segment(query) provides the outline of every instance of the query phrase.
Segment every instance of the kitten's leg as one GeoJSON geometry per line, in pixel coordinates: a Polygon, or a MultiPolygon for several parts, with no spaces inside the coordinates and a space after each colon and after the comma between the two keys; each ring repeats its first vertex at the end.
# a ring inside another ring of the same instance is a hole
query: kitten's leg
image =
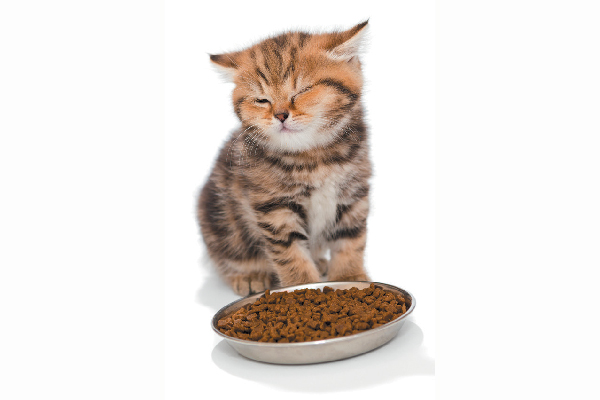
{"type": "Polygon", "coordinates": [[[333,243],[332,250],[332,258],[330,262],[330,266],[327,279],[330,281],[366,281],[370,280],[364,268],[364,251],[366,243],[366,232],[359,237],[353,238],[346,238],[337,240],[333,243]]]}
{"type": "Polygon", "coordinates": [[[312,259],[308,246],[308,237],[306,231],[305,211],[301,205],[288,201],[272,201],[268,203],[257,206],[258,227],[263,231],[265,242],[265,252],[272,262],[273,268],[276,272],[282,286],[288,286],[320,281],[320,277],[316,266],[312,259]]]}
{"type": "Polygon", "coordinates": [[[328,235],[328,239],[331,244],[331,259],[329,263],[328,281],[343,281],[345,280],[354,281],[370,280],[364,268],[364,252],[366,245],[367,232],[366,227],[366,219],[368,212],[368,199],[364,198],[351,205],[338,206],[338,213],[337,222],[335,226],[328,235]]]}
{"type": "MultiPolygon", "coordinates": [[[[274,244],[267,249],[267,253],[270,254],[273,264],[282,286],[291,286],[305,283],[320,282],[320,275],[311,257],[306,244],[301,243],[301,240],[294,240],[290,245],[282,244],[274,244]]],[[[287,243],[287,239],[281,242],[287,243]]]]}

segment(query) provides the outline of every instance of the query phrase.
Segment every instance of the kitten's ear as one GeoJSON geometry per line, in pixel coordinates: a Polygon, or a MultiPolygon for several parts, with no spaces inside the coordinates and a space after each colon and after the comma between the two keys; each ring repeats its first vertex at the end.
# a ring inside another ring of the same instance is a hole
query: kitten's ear
{"type": "Polygon", "coordinates": [[[329,35],[329,39],[326,45],[327,55],[331,58],[337,61],[351,61],[354,57],[358,55],[365,41],[368,21],[367,20],[346,31],[333,33],[329,35]]]}
{"type": "Polygon", "coordinates": [[[210,54],[210,59],[212,63],[217,69],[222,76],[228,81],[233,81],[239,69],[239,64],[240,52],[233,52],[235,53],[210,54]]]}

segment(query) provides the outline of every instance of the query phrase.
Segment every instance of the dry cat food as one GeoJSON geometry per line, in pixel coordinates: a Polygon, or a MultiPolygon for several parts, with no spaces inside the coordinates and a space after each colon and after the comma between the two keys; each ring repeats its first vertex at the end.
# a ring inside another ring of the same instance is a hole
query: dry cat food
{"type": "Polygon", "coordinates": [[[279,292],[271,293],[267,290],[264,295],[251,305],[244,307],[232,314],[219,320],[217,325],[220,332],[229,336],[246,340],[283,343],[311,341],[346,336],[372,329],[391,321],[405,313],[410,304],[404,297],[371,284],[370,287],[360,290],[356,288],[335,290],[327,286],[322,289],[301,289],[290,292],[279,292]]]}

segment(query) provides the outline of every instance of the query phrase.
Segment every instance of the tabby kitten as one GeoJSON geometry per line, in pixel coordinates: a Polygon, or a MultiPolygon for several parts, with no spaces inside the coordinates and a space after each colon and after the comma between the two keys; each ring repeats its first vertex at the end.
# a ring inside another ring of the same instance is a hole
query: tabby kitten
{"type": "Polygon", "coordinates": [[[368,22],[363,22],[346,31],[321,34],[290,32],[273,37],[240,51],[210,56],[211,61],[234,82],[233,107],[242,124],[221,150],[209,178],[200,194],[197,211],[202,234],[210,257],[220,273],[238,295],[245,295],[279,285],[285,286],[327,280],[369,280],[363,265],[369,204],[368,196],[371,167],[368,151],[368,140],[361,102],[363,80],[358,53],[368,22]]]}

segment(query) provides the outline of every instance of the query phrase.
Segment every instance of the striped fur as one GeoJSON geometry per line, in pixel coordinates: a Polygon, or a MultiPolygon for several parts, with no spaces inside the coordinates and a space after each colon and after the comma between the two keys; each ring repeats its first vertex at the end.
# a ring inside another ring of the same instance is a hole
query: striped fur
{"type": "Polygon", "coordinates": [[[363,22],[347,31],[321,34],[290,32],[270,38],[242,51],[210,56],[211,61],[225,72],[235,83],[232,100],[235,112],[242,125],[230,138],[220,152],[211,174],[200,195],[197,210],[202,234],[210,256],[220,273],[238,294],[243,295],[279,285],[284,286],[326,280],[368,280],[363,264],[369,206],[369,179],[371,175],[367,129],[363,121],[362,96],[362,73],[357,51],[367,23],[363,22]]]}

